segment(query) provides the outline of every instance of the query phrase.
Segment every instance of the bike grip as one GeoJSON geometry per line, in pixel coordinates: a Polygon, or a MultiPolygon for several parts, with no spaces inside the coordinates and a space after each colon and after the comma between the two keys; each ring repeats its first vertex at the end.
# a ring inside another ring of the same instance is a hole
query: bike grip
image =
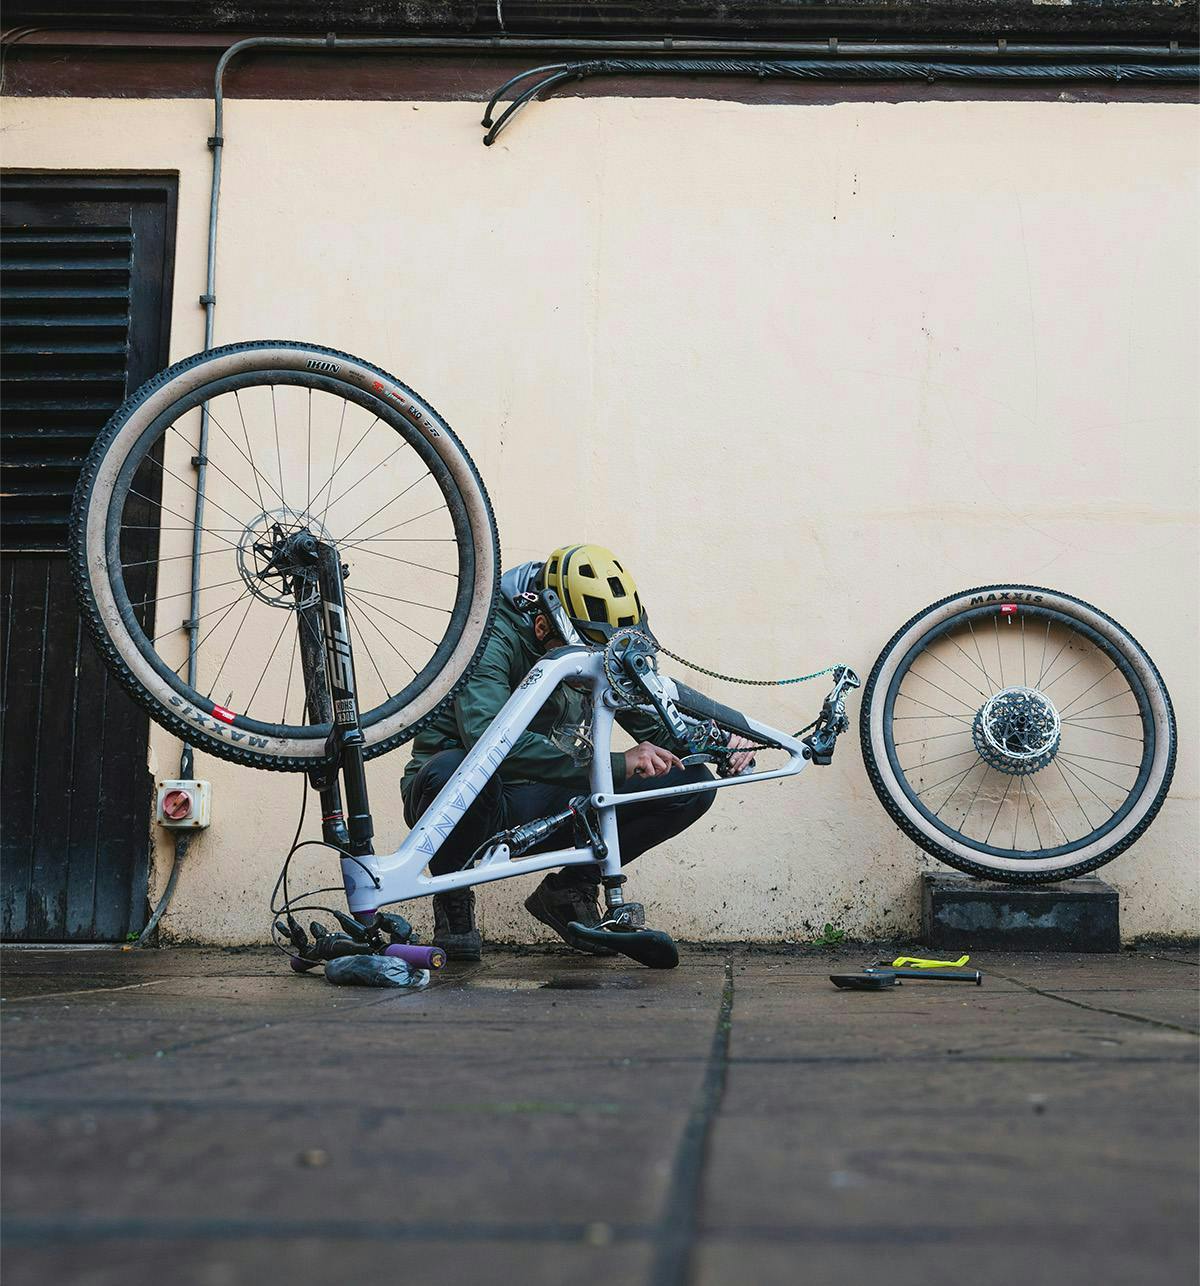
{"type": "Polygon", "coordinates": [[[436,970],[444,966],[447,958],[444,950],[434,946],[419,946],[407,944],[391,944],[382,952],[386,956],[391,956],[400,958],[413,967],[436,970]]]}

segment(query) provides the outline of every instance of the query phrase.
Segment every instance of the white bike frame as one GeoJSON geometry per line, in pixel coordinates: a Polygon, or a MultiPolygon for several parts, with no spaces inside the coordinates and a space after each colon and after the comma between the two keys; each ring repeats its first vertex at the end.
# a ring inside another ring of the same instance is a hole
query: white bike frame
{"type": "MultiPolygon", "coordinates": [[[[797,775],[809,762],[807,748],[794,737],[743,715],[747,732],[788,752],[788,762],[778,769],[745,772],[737,776],[626,793],[614,791],[610,754],[612,730],[619,704],[605,674],[604,649],[571,645],[546,654],[527,675],[397,850],[391,853],[341,858],[341,868],[350,910],[361,918],[388,904],[552,868],[597,863],[606,877],[620,875],[621,863],[615,810],[626,805],[797,775]],[[607,851],[602,858],[592,844],[515,856],[502,841],[485,850],[472,866],[438,876],[427,873],[428,864],[488,781],[498,772],[512,746],[561,683],[588,687],[591,693],[593,754],[590,771],[590,803],[596,811],[600,838],[607,851]]],[[[679,692],[672,679],[661,678],[667,696],[674,702],[679,692]]]]}

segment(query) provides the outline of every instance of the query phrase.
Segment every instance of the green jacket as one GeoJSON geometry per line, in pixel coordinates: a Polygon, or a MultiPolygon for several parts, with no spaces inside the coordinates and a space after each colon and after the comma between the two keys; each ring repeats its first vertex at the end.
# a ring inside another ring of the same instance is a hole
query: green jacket
{"type": "MultiPolygon", "coordinates": [[[[506,600],[501,599],[491,634],[478,663],[456,698],[442,707],[414,739],[412,757],[402,778],[401,789],[406,801],[417,771],[432,755],[447,749],[470,749],[484,734],[495,716],[541,656],[529,625],[506,600]]],[[[590,722],[590,694],[561,684],[538,712],[528,729],[517,739],[498,772],[504,782],[560,783],[586,792],[589,782],[590,756],[580,762],[551,738],[555,730],[568,730],[590,722]]],[[[637,741],[649,740],[661,745],[671,744],[661,722],[638,711],[620,711],[616,719],[637,741]]],[[[625,780],[624,752],[612,752],[613,786],[620,786],[625,780]]]]}

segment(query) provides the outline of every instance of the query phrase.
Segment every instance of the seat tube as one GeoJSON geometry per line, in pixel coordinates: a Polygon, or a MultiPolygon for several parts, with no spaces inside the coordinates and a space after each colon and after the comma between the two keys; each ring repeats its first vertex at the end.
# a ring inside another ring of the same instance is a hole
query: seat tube
{"type": "MultiPolygon", "coordinates": [[[[590,776],[592,794],[611,794],[613,790],[611,755],[611,742],[615,712],[605,699],[606,684],[598,684],[593,691],[593,753],[590,776]]],[[[621,875],[620,849],[615,807],[609,806],[598,810],[598,823],[600,836],[608,850],[600,866],[606,880],[621,875]]]]}

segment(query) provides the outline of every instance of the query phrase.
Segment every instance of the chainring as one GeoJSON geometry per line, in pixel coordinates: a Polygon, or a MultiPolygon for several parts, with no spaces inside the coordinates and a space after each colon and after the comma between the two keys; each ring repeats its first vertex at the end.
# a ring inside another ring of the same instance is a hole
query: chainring
{"type": "Polygon", "coordinates": [[[624,627],[614,632],[605,647],[603,662],[605,674],[611,690],[620,705],[626,707],[647,705],[647,698],[638,684],[625,672],[624,659],[634,655],[642,655],[648,657],[653,670],[657,672],[657,656],[658,646],[654,639],[644,631],[631,627],[624,627]]]}

